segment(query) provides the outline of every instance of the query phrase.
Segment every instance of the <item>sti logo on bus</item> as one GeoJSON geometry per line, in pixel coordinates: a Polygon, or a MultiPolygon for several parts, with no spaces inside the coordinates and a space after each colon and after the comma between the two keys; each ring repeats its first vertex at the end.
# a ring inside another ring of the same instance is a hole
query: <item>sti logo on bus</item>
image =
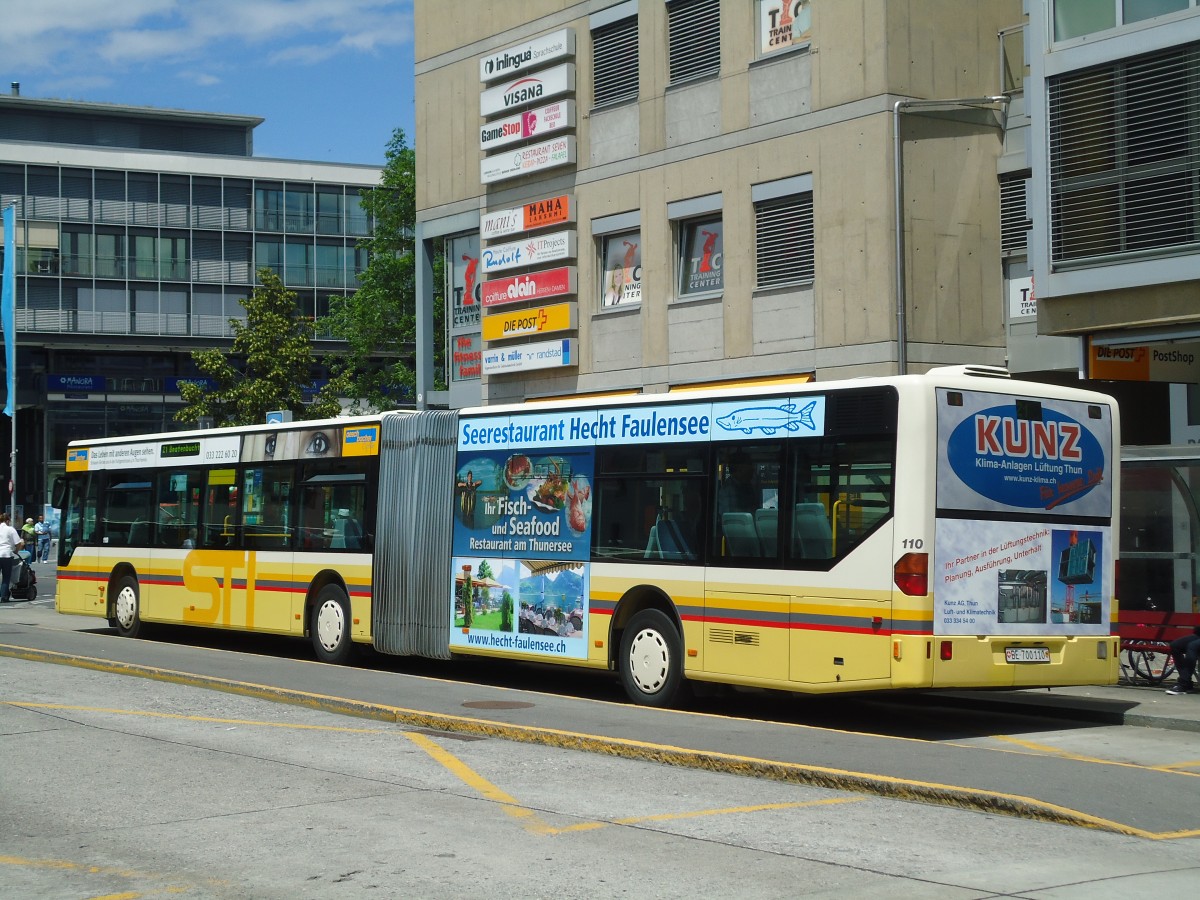
{"type": "Polygon", "coordinates": [[[1103,450],[1093,433],[1069,416],[1044,408],[1040,422],[1017,417],[1015,404],[983,410],[959,423],[950,436],[947,447],[947,459],[958,478],[975,492],[991,500],[1019,508],[1048,510],[1083,497],[1103,481],[1105,460],[1103,450]]]}

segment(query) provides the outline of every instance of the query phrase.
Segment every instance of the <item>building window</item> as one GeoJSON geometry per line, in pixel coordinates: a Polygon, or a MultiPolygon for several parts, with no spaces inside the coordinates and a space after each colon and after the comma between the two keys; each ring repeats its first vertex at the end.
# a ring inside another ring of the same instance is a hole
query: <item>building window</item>
{"type": "Polygon", "coordinates": [[[679,296],[684,297],[723,291],[723,220],[718,216],[680,222],[680,265],[679,296]]]}
{"type": "Polygon", "coordinates": [[[1001,223],[1001,254],[1022,254],[1027,251],[1028,233],[1032,224],[1027,211],[1027,189],[1028,171],[1000,176],[1001,223]]]}
{"type": "Polygon", "coordinates": [[[283,191],[281,187],[268,187],[262,186],[255,188],[254,194],[255,224],[256,230],[267,231],[283,231],[283,191]]]}
{"type": "Polygon", "coordinates": [[[638,94],[638,20],[635,14],[592,31],[593,49],[593,106],[599,106],[616,103],[636,98],[638,94]]]}
{"type": "Polygon", "coordinates": [[[1088,265],[1130,256],[1162,255],[1200,241],[1200,155],[1193,149],[1200,138],[1200,108],[1192,100],[1200,89],[1200,44],[1195,44],[1075,72],[1049,81],[1050,162],[1049,166],[1051,261],[1061,268],[1085,259],[1088,265]]]}
{"type": "Polygon", "coordinates": [[[603,267],[602,298],[601,308],[610,308],[642,303],[642,255],[640,231],[629,231],[617,234],[606,235],[601,238],[603,267]]]}
{"type": "Polygon", "coordinates": [[[668,4],[668,50],[669,82],[673,84],[718,73],[720,66],[720,0],[676,0],[668,4]]]}
{"type": "Polygon", "coordinates": [[[1198,0],[1054,0],[1053,17],[1054,40],[1059,41],[1072,39],[1174,13],[1196,8],[1198,0]]]}
{"type": "Polygon", "coordinates": [[[807,175],[754,186],[752,193],[755,212],[756,286],[760,289],[813,281],[815,275],[813,204],[811,177],[807,175]]]}
{"type": "Polygon", "coordinates": [[[759,57],[807,45],[811,42],[811,0],[757,0],[758,51],[759,57]]]}
{"type": "Polygon", "coordinates": [[[314,197],[312,185],[297,185],[289,183],[286,187],[285,194],[286,215],[285,220],[286,231],[293,233],[312,233],[314,229],[314,197]]]}

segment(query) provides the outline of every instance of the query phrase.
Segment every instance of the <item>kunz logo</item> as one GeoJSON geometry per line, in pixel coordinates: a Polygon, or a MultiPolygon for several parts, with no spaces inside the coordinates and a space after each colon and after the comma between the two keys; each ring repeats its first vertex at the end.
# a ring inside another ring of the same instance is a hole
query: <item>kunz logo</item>
{"type": "Polygon", "coordinates": [[[1081,499],[1103,480],[1105,461],[1103,449],[1094,435],[1076,420],[1050,409],[1044,409],[1040,422],[1017,417],[1015,404],[983,410],[959,423],[950,436],[947,447],[947,457],[951,467],[962,482],[977,493],[991,500],[1022,509],[1049,509],[1081,499]]]}

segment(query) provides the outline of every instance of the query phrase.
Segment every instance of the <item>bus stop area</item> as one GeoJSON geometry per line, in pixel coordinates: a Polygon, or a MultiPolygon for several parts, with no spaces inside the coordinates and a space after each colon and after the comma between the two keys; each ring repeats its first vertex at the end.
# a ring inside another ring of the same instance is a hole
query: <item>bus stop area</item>
{"type": "MultiPolygon", "coordinates": [[[[364,668],[331,666],[307,661],[144,640],[118,639],[106,630],[81,631],[48,608],[9,606],[0,622],[0,656],[62,664],[227,692],[444,733],[481,736],[958,807],[1156,838],[1200,834],[1200,812],[1191,790],[1180,790],[1181,772],[1073,755],[987,753],[955,741],[955,711],[998,709],[1015,715],[1044,717],[1053,729],[1073,723],[1200,731],[1200,696],[1169,697],[1161,687],[1123,685],[1004,691],[929,691],[885,696],[898,704],[892,715],[935,715],[946,721],[946,738],[930,741],[805,725],[791,703],[788,723],[730,716],[655,709],[364,668]]],[[[1019,733],[1034,742],[1040,726],[1021,724],[1019,733]]],[[[827,696],[803,700],[829,707],[841,698],[827,696]]]]}

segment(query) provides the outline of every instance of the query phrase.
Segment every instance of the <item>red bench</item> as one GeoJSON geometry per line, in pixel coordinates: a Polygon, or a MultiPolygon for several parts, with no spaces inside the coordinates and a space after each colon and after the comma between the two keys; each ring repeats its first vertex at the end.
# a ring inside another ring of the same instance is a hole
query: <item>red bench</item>
{"type": "Polygon", "coordinates": [[[1121,639],[1121,650],[1146,651],[1163,651],[1163,645],[1179,637],[1192,633],[1195,626],[1200,625],[1200,614],[1172,612],[1157,610],[1123,610],[1119,610],[1119,620],[1116,624],[1117,632],[1121,639]]]}

